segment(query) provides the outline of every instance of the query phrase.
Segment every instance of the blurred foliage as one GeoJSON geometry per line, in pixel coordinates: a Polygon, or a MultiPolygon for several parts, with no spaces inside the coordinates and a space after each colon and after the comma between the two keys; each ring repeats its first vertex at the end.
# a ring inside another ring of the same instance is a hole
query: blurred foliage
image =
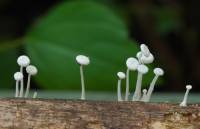
{"type": "MultiPolygon", "coordinates": [[[[125,23],[108,8],[100,4],[93,2],[80,1],[78,2],[66,2],[54,8],[31,29],[26,38],[28,55],[30,56],[34,64],[38,65],[39,73],[36,78],[36,79],[43,88],[56,89],[80,89],[79,68],[75,61],[76,55],[81,54],[88,55],[91,59],[91,64],[85,67],[86,88],[90,90],[111,90],[116,89],[117,76],[116,75],[117,72],[126,70],[125,62],[127,57],[135,56],[138,50],[136,43],[129,41],[128,35],[125,23]]],[[[145,84],[149,83],[153,76],[153,74],[149,74],[145,79],[145,84]]]]}

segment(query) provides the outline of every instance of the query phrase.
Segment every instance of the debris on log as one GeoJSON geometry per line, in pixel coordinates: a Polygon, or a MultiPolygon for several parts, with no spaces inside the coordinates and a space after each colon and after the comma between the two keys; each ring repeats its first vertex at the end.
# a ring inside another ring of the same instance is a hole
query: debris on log
{"type": "Polygon", "coordinates": [[[180,107],[179,104],[161,103],[154,103],[132,102],[122,102],[100,101],[93,101],[71,100],[30,99],[20,99],[7,98],[3,99],[0,99],[0,129],[200,129],[200,104],[189,105],[186,107],[180,107]]]}

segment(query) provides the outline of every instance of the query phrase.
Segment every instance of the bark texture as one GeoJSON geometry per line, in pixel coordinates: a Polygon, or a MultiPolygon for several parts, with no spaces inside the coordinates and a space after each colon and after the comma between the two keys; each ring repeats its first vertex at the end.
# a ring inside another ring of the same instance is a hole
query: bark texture
{"type": "Polygon", "coordinates": [[[9,98],[5,99],[0,99],[0,129],[200,129],[200,105],[197,104],[186,107],[181,107],[177,104],[161,103],[153,103],[131,102],[116,102],[94,101],[68,100],[58,100],[36,99],[16,99],[9,98]]]}

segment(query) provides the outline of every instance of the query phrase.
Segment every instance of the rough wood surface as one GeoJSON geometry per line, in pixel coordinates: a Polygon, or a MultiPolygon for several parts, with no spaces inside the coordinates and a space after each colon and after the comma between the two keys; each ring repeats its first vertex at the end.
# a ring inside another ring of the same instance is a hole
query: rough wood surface
{"type": "Polygon", "coordinates": [[[0,129],[200,129],[200,105],[197,104],[186,107],[181,107],[177,104],[159,103],[153,103],[131,102],[115,102],[93,101],[69,100],[58,100],[36,99],[16,99],[9,98],[5,99],[0,99],[0,129]]]}

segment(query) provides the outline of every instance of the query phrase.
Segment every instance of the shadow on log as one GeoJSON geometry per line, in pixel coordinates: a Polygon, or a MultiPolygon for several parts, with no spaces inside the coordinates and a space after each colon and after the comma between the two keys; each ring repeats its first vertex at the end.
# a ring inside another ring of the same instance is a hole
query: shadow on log
{"type": "Polygon", "coordinates": [[[90,101],[72,100],[59,100],[37,99],[19,99],[7,98],[5,99],[0,99],[0,129],[200,129],[200,105],[197,104],[186,107],[181,107],[177,104],[161,103],[153,103],[131,102],[90,101]]]}

